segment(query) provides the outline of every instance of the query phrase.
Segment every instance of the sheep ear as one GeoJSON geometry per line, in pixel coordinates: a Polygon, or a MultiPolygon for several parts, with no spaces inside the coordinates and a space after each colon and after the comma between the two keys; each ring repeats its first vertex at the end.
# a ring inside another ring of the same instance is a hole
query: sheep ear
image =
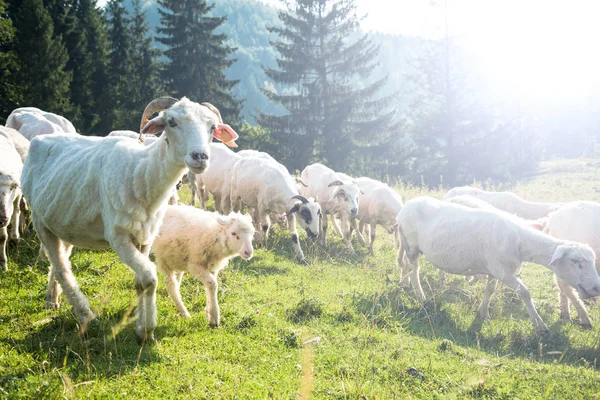
{"type": "Polygon", "coordinates": [[[550,265],[551,265],[558,260],[562,258],[565,254],[568,248],[567,246],[563,245],[559,245],[556,249],[549,264],[550,265]]]}
{"type": "Polygon", "coordinates": [[[228,225],[231,220],[232,219],[228,219],[221,215],[216,215],[216,218],[215,218],[218,224],[223,227],[228,225]]]}
{"type": "Polygon", "coordinates": [[[237,148],[239,146],[234,142],[240,137],[229,125],[225,124],[218,124],[213,127],[213,134],[215,138],[221,141],[226,145],[233,148],[237,148]]]}
{"type": "Polygon", "coordinates": [[[332,182],[326,187],[339,186],[340,186],[344,184],[343,182],[339,180],[336,180],[332,182]]]}
{"type": "Polygon", "coordinates": [[[164,120],[162,116],[158,116],[147,122],[144,126],[141,131],[141,133],[146,134],[156,134],[163,131],[165,128],[165,124],[164,120]]]}
{"type": "Polygon", "coordinates": [[[333,192],[331,198],[329,200],[330,202],[334,200],[337,195],[338,197],[339,191],[340,193],[340,188],[336,188],[333,192]]]}
{"type": "Polygon", "coordinates": [[[302,204],[298,203],[293,207],[286,213],[286,217],[294,213],[299,211],[301,205],[302,204]]]}

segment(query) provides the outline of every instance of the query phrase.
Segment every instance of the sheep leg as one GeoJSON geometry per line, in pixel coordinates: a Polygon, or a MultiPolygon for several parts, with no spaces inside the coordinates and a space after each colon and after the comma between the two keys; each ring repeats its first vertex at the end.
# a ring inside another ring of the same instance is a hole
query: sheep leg
{"type": "Polygon", "coordinates": [[[35,229],[42,243],[51,265],[50,266],[48,286],[46,297],[46,303],[48,308],[58,308],[58,297],[61,288],[63,289],[68,301],[73,307],[74,313],[78,316],[80,324],[84,325],[95,318],[88,301],[81,291],[79,287],[76,279],[72,272],[69,257],[72,246],[64,244],[61,240],[37,220],[36,216],[32,212],[32,217],[35,229]]]}
{"type": "Polygon", "coordinates": [[[569,300],[571,301],[577,312],[580,320],[581,326],[585,328],[591,328],[591,322],[585,306],[573,288],[562,280],[556,277],[556,283],[559,290],[559,294],[560,316],[563,321],[567,322],[571,321],[569,313],[569,300]]]}
{"type": "Polygon", "coordinates": [[[28,208],[26,200],[22,196],[19,205],[20,213],[21,213],[19,226],[20,225],[21,234],[25,234],[27,232],[30,218],[30,214],[28,208]]]}
{"type": "Polygon", "coordinates": [[[419,260],[418,255],[414,257],[408,256],[408,264],[410,272],[410,279],[414,290],[417,297],[420,302],[424,302],[426,299],[425,295],[420,282],[419,271],[420,267],[419,266],[419,260]]]}
{"type": "Polygon", "coordinates": [[[376,236],[376,224],[370,224],[370,235],[369,252],[372,256],[374,253],[374,243],[376,236]]]}
{"type": "Polygon", "coordinates": [[[122,262],[131,268],[135,273],[134,283],[138,299],[136,330],[136,337],[139,343],[147,341],[154,341],[153,333],[156,326],[156,299],[157,277],[156,267],[149,259],[147,255],[150,249],[149,245],[140,246],[142,251],[137,249],[132,242],[129,233],[125,231],[117,231],[108,239],[111,246],[120,258],[122,262]]]}
{"type": "Polygon", "coordinates": [[[176,307],[180,314],[185,318],[190,318],[190,315],[183,302],[181,298],[180,291],[180,281],[177,272],[171,271],[165,274],[165,283],[167,291],[169,295],[175,304],[176,307]]]}
{"type": "Polygon", "coordinates": [[[321,242],[322,246],[325,246],[326,244],[326,240],[328,225],[328,218],[327,214],[326,214],[322,216],[321,221],[321,242]]]}
{"type": "Polygon", "coordinates": [[[11,228],[9,234],[9,239],[11,244],[16,245],[20,240],[19,225],[20,227],[20,217],[21,211],[20,207],[21,197],[23,196],[18,196],[15,200],[13,204],[13,213],[11,219],[11,228]]]}
{"type": "MultiPolygon", "coordinates": [[[[53,268],[49,268],[48,281],[48,288],[45,300],[46,300],[46,307],[50,309],[58,309],[60,305],[58,301],[59,296],[62,292],[62,288],[59,283],[54,277],[53,268]]],[[[73,246],[69,244],[63,242],[65,254],[66,259],[69,259],[72,251],[73,246]]],[[[42,245],[40,247],[40,254],[44,253],[43,254],[45,258],[43,259],[48,260],[48,259],[42,245]]]]}
{"type": "Polygon", "coordinates": [[[342,213],[341,216],[341,221],[342,227],[344,231],[344,239],[350,253],[353,254],[355,253],[350,238],[351,240],[351,233],[349,229],[347,221],[348,217],[347,213],[342,213]]]}
{"type": "Polygon", "coordinates": [[[344,237],[344,236],[336,218],[336,214],[331,214],[331,223],[334,229],[334,232],[337,236],[344,237]]]}
{"type": "Polygon", "coordinates": [[[6,245],[8,237],[7,231],[7,227],[4,227],[0,228],[0,269],[3,271],[8,271],[7,262],[6,245]]]}
{"type": "Polygon", "coordinates": [[[287,216],[288,231],[289,230],[291,234],[291,239],[294,247],[296,259],[303,264],[308,264],[305,258],[299,242],[298,234],[296,228],[296,218],[294,213],[293,213],[287,216]]]}
{"type": "Polygon", "coordinates": [[[401,277],[400,282],[401,283],[405,282],[409,275],[410,270],[406,263],[406,261],[405,252],[403,248],[400,248],[397,255],[397,266],[401,273],[401,277]]]}
{"type": "Polygon", "coordinates": [[[196,200],[198,196],[198,188],[196,180],[196,175],[191,172],[188,172],[188,179],[191,191],[191,200],[190,205],[195,207],[196,203],[196,200]]]}
{"type": "Polygon", "coordinates": [[[206,292],[206,305],[205,312],[209,321],[210,327],[217,327],[220,322],[220,312],[217,297],[218,286],[217,277],[210,272],[201,268],[195,276],[198,279],[203,282],[206,292]]]}
{"type": "Polygon", "coordinates": [[[265,248],[267,248],[267,244],[270,225],[270,220],[268,214],[268,213],[261,212],[257,212],[258,215],[259,213],[259,218],[256,219],[259,220],[261,224],[262,238],[264,245],[265,248]]]}
{"type": "MultiPolygon", "coordinates": [[[[221,212],[225,215],[229,214],[231,210],[231,203],[230,196],[225,194],[222,194],[220,202],[220,206],[221,212]]],[[[216,200],[215,198],[215,202],[216,204],[216,200]]]]}
{"type": "Polygon", "coordinates": [[[366,245],[366,241],[360,230],[357,226],[356,222],[356,218],[350,218],[350,236],[351,236],[353,231],[356,230],[357,236],[361,244],[366,245]]]}
{"type": "Polygon", "coordinates": [[[215,193],[213,194],[214,202],[214,206],[216,211],[222,214],[223,213],[221,205],[222,203],[222,198],[220,194],[215,193]]]}
{"type": "Polygon", "coordinates": [[[364,235],[366,235],[365,230],[365,228],[367,225],[364,221],[362,218],[359,222],[358,232],[359,231],[363,234],[363,238],[364,240],[364,235]]]}
{"type": "Polygon", "coordinates": [[[490,319],[489,310],[489,302],[491,298],[497,287],[498,280],[492,275],[489,275],[487,284],[484,293],[483,298],[478,310],[478,316],[482,319],[490,319]]]}
{"type": "Polygon", "coordinates": [[[168,204],[171,205],[178,205],[179,199],[178,193],[176,188],[173,188],[172,194],[168,201],[168,204]]]}
{"type": "Polygon", "coordinates": [[[184,272],[182,271],[180,271],[176,273],[177,281],[178,279],[179,284],[181,284],[184,274],[184,272]]]}
{"type": "Polygon", "coordinates": [[[522,281],[518,278],[514,276],[505,276],[500,278],[505,285],[517,291],[519,296],[525,304],[527,306],[530,318],[538,334],[544,334],[549,332],[548,327],[544,323],[542,319],[535,308],[529,291],[522,281]]]}

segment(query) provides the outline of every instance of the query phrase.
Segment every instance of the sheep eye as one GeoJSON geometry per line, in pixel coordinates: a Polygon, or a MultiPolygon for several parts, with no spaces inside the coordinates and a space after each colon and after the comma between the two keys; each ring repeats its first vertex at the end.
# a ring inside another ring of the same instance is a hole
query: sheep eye
{"type": "Polygon", "coordinates": [[[177,123],[173,120],[175,119],[171,118],[169,120],[168,118],[168,123],[171,128],[173,128],[177,126],[177,123]]]}
{"type": "Polygon", "coordinates": [[[232,236],[236,236],[236,233],[234,232],[231,233],[232,236]]]}

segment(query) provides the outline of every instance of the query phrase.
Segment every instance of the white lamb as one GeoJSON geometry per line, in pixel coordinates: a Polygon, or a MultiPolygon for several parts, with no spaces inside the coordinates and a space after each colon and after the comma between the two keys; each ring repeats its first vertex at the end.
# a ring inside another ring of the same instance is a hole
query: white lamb
{"type": "MultiPolygon", "coordinates": [[[[397,234],[396,223],[396,217],[402,208],[403,204],[401,196],[386,184],[369,178],[362,177],[355,179],[363,193],[359,197],[359,206],[358,217],[361,222],[357,231],[359,240],[365,242],[361,233],[364,227],[368,226],[370,238],[369,247],[369,253],[374,254],[373,246],[376,235],[376,226],[380,225],[391,234],[397,234]]],[[[355,226],[355,222],[352,219],[352,225],[355,226]]]]}
{"type": "Polygon", "coordinates": [[[23,165],[19,154],[11,142],[0,134],[0,270],[7,270],[7,264],[6,245],[10,235],[10,240],[18,242],[20,238],[19,233],[19,226],[21,191],[20,184],[23,165]],[[9,222],[11,225],[10,233],[8,231],[9,222]]]}
{"type": "Polygon", "coordinates": [[[255,211],[254,223],[262,228],[262,238],[266,243],[270,226],[269,213],[286,214],[288,225],[295,251],[296,259],[302,263],[307,263],[299,243],[296,227],[296,214],[298,214],[300,226],[306,231],[309,237],[316,238],[319,234],[319,226],[322,215],[320,206],[316,202],[299,195],[295,182],[289,173],[286,173],[272,161],[254,157],[240,159],[234,166],[231,181],[231,196],[232,208],[236,211],[240,209],[242,203],[255,211]]]}
{"type": "Polygon", "coordinates": [[[572,285],[585,298],[600,295],[600,279],[594,265],[596,261],[594,251],[587,245],[555,239],[531,228],[515,219],[483,209],[470,208],[426,197],[419,197],[406,203],[397,218],[404,250],[398,253],[398,265],[403,268],[405,257],[408,261],[412,284],[419,299],[424,302],[425,297],[419,278],[419,255],[424,254],[433,265],[448,272],[463,275],[488,274],[488,281],[478,315],[483,318],[489,317],[489,301],[499,281],[518,292],[528,309],[530,317],[537,331],[544,334],[548,329],[535,309],[528,289],[516,275],[524,261],[531,261],[546,266],[562,279],[572,285]]]}
{"type": "Polygon", "coordinates": [[[217,297],[218,284],[217,280],[218,274],[228,263],[230,259],[239,255],[246,261],[253,257],[253,244],[254,228],[250,216],[232,212],[227,216],[209,212],[189,206],[168,206],[159,234],[152,245],[158,270],[165,275],[165,282],[169,295],[174,302],[180,314],[186,318],[191,317],[181,299],[180,286],[185,271],[203,283],[206,291],[206,313],[212,328],[220,324],[220,314],[217,297]]]}
{"type": "MultiPolygon", "coordinates": [[[[575,201],[564,205],[560,208],[550,214],[544,232],[559,239],[570,240],[587,244],[594,250],[597,255],[600,254],[600,203],[588,201],[575,201]]],[[[569,309],[569,301],[571,301],[576,309],[583,327],[590,328],[591,324],[588,314],[583,303],[572,286],[556,275],[555,279],[559,292],[560,315],[562,320],[566,321],[570,321],[569,309]]],[[[600,272],[600,258],[596,258],[596,269],[600,272]]]]}
{"type": "Polygon", "coordinates": [[[69,256],[73,246],[96,249],[111,247],[123,262],[135,272],[134,281],[138,297],[136,336],[140,342],[153,340],[153,332],[156,326],[156,292],[157,282],[156,267],[148,258],[150,248],[162,222],[171,190],[188,168],[199,174],[208,166],[210,155],[209,141],[213,135],[218,139],[236,137],[231,127],[221,124],[213,106],[207,103],[197,104],[184,97],[180,101],[170,98],[155,99],[146,108],[142,117],[142,133],[154,134],[164,131],[159,140],[149,146],[141,146],[133,140],[111,137],[91,137],[60,135],[43,135],[32,140],[29,154],[24,165],[22,177],[23,192],[30,205],[33,224],[51,263],[46,300],[48,306],[57,307],[61,286],[83,325],[95,317],[70,268],[69,256]],[[163,111],[150,121],[149,117],[155,111],[163,111]]]}
{"type": "Polygon", "coordinates": [[[24,107],[13,110],[7,119],[6,126],[14,129],[18,131],[29,140],[39,135],[44,135],[58,133],[78,135],[72,123],[62,116],[49,112],[44,111],[34,107],[24,107]]]}
{"type": "Polygon", "coordinates": [[[301,174],[301,179],[300,192],[303,196],[315,198],[319,203],[324,214],[322,219],[321,238],[322,245],[326,245],[326,234],[328,222],[327,215],[331,215],[335,224],[335,215],[339,213],[341,219],[344,239],[348,248],[352,253],[354,250],[350,239],[351,234],[348,224],[348,218],[353,218],[357,216],[359,210],[358,197],[360,193],[360,189],[357,183],[352,178],[345,174],[336,172],[325,166],[319,163],[315,163],[306,167],[301,174]]]}
{"type": "Polygon", "coordinates": [[[494,192],[484,191],[480,189],[465,186],[463,187],[457,187],[452,189],[444,196],[443,200],[449,200],[450,198],[462,195],[470,195],[486,202],[499,209],[518,216],[525,219],[533,220],[545,217],[551,212],[559,208],[561,204],[553,203],[549,203],[533,202],[525,200],[513,193],[509,192],[494,192]]]}

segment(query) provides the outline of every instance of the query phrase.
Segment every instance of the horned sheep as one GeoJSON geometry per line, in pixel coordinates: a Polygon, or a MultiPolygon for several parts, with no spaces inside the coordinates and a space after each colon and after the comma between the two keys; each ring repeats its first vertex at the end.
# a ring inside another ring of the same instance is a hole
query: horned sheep
{"type": "Polygon", "coordinates": [[[524,261],[531,261],[546,266],[560,278],[574,287],[585,298],[600,295],[600,279],[594,265],[596,260],[594,252],[588,245],[556,239],[531,228],[515,219],[484,209],[470,208],[426,197],[419,197],[406,203],[396,219],[404,248],[398,254],[398,265],[403,268],[407,260],[413,287],[419,300],[424,301],[425,297],[419,278],[419,257],[422,253],[434,266],[447,272],[461,275],[488,274],[488,281],[478,315],[482,318],[489,317],[489,300],[496,288],[498,280],[516,291],[526,305],[532,322],[539,333],[547,333],[548,329],[534,307],[529,290],[516,275],[524,261]]]}
{"type": "Polygon", "coordinates": [[[62,287],[82,326],[95,317],[71,270],[69,259],[72,246],[96,249],[111,247],[123,262],[135,272],[134,282],[138,297],[137,320],[135,331],[138,341],[152,341],[156,322],[156,296],[157,278],[156,267],[148,258],[150,248],[162,222],[171,190],[188,168],[196,173],[201,173],[209,165],[211,137],[231,139],[237,136],[229,126],[222,124],[217,109],[208,103],[195,103],[184,97],[180,101],[170,98],[158,98],[149,103],[142,116],[141,133],[148,134],[164,133],[152,146],[140,146],[133,141],[119,138],[106,138],[60,135],[43,135],[32,140],[29,154],[25,162],[22,177],[23,192],[30,205],[33,224],[51,263],[46,300],[48,307],[58,307],[58,296],[62,287]],[[158,116],[149,120],[150,115],[161,110],[158,116]]]}
{"type": "Polygon", "coordinates": [[[295,251],[296,260],[305,264],[306,260],[300,245],[296,228],[296,213],[299,217],[300,226],[307,232],[308,236],[314,238],[318,236],[321,217],[321,208],[319,204],[312,200],[307,199],[299,194],[294,180],[284,167],[277,165],[272,161],[256,157],[250,157],[239,160],[234,166],[231,181],[231,197],[232,207],[234,211],[240,210],[242,203],[255,210],[254,221],[262,231],[260,234],[266,243],[270,226],[269,213],[286,214],[288,225],[295,251]]]}
{"type": "Polygon", "coordinates": [[[191,317],[180,296],[180,286],[184,273],[187,272],[203,283],[206,291],[206,314],[212,327],[218,326],[220,322],[220,313],[217,297],[218,284],[217,279],[219,273],[233,257],[240,256],[246,260],[252,258],[254,229],[250,216],[232,212],[227,216],[202,210],[189,206],[168,206],[161,228],[152,247],[158,269],[164,275],[168,294],[174,302],[180,314],[186,318],[191,317]]]}

